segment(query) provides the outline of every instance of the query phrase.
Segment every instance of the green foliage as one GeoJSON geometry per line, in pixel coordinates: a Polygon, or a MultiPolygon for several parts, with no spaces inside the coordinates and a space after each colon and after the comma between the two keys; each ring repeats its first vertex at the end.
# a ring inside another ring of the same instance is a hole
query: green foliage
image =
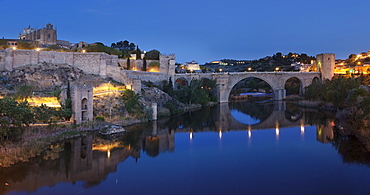
{"type": "Polygon", "coordinates": [[[173,96],[174,96],[174,92],[173,87],[172,78],[170,77],[168,81],[164,80],[162,81],[163,91],[167,93],[168,95],[173,96]]]}
{"type": "Polygon", "coordinates": [[[126,50],[128,51],[132,51],[136,49],[136,47],[134,43],[130,43],[129,41],[125,40],[126,41],[121,41],[114,43],[111,44],[111,47],[117,49],[118,49],[122,51],[126,50]]]}
{"type": "Polygon", "coordinates": [[[357,89],[360,85],[360,80],[352,78],[347,78],[341,76],[335,77],[331,80],[326,80],[323,84],[319,83],[313,83],[305,88],[304,98],[311,100],[319,100],[333,103],[333,106],[340,109],[346,106],[350,106],[346,104],[351,102],[359,96],[364,94],[363,90],[357,89]]]}
{"type": "Polygon", "coordinates": [[[190,82],[189,86],[181,86],[179,91],[175,91],[175,94],[179,100],[179,101],[187,104],[191,104],[198,103],[204,105],[208,104],[208,103],[211,99],[212,93],[211,93],[213,89],[215,86],[216,81],[207,81],[210,83],[206,83],[201,80],[194,79],[190,82]]]}
{"type": "Polygon", "coordinates": [[[117,55],[117,57],[120,53],[121,54],[120,50],[106,46],[103,44],[99,42],[95,42],[97,43],[90,44],[86,47],[86,51],[89,52],[104,52],[111,55],[117,55]]]}
{"type": "Polygon", "coordinates": [[[62,91],[60,87],[59,86],[55,86],[54,91],[52,93],[53,97],[56,97],[58,101],[59,103],[60,101],[61,96],[60,96],[62,91]]]}
{"type": "Polygon", "coordinates": [[[35,49],[37,47],[37,43],[35,42],[21,41],[17,41],[17,48],[20,49],[35,49]]]}
{"type": "Polygon", "coordinates": [[[143,110],[140,105],[139,101],[140,95],[135,93],[134,91],[130,90],[125,90],[122,95],[121,97],[125,105],[126,110],[130,113],[133,114],[138,114],[143,111],[143,110]]]}
{"type": "Polygon", "coordinates": [[[95,121],[104,122],[105,120],[106,119],[102,116],[96,116],[95,119],[95,121]]]}
{"type": "Polygon", "coordinates": [[[61,103],[60,117],[65,119],[65,120],[69,121],[72,116],[73,113],[72,106],[71,92],[70,87],[70,82],[68,81],[66,94],[66,98],[64,102],[65,103],[61,103]]]}
{"type": "Polygon", "coordinates": [[[34,115],[31,110],[29,106],[28,102],[18,102],[13,98],[6,97],[2,99],[0,99],[0,137],[5,138],[3,137],[16,136],[21,133],[23,129],[23,125],[24,125],[28,126],[29,124],[34,122],[34,115]]]}
{"type": "Polygon", "coordinates": [[[138,46],[137,47],[135,54],[136,52],[136,59],[141,59],[141,53],[142,53],[138,46]]]}
{"type": "Polygon", "coordinates": [[[130,58],[127,58],[127,70],[130,70],[130,58]]]}
{"type": "Polygon", "coordinates": [[[144,57],[143,60],[143,66],[142,71],[146,71],[147,69],[147,64],[146,57],[144,57]]]}
{"type": "Polygon", "coordinates": [[[150,69],[159,69],[160,67],[160,63],[156,61],[152,61],[151,63],[150,61],[149,68],[150,69]]]}
{"type": "Polygon", "coordinates": [[[149,51],[145,54],[145,58],[149,60],[159,60],[159,58],[160,52],[157,50],[154,49],[149,51]]]}
{"type": "Polygon", "coordinates": [[[28,101],[26,100],[32,96],[33,90],[34,87],[30,85],[23,85],[19,87],[18,87],[16,91],[16,96],[19,101],[28,101]]]}
{"type": "MultiPolygon", "coordinates": [[[[71,50],[58,46],[60,45],[51,45],[46,48],[42,50],[46,51],[69,51],[71,50]]],[[[76,50],[77,52],[77,47],[76,50]]]]}
{"type": "Polygon", "coordinates": [[[4,39],[0,39],[0,49],[5,49],[9,47],[9,45],[7,45],[8,41],[4,39]]]}
{"type": "Polygon", "coordinates": [[[48,124],[52,124],[57,122],[57,119],[59,115],[59,111],[54,108],[46,106],[45,104],[41,104],[41,106],[39,107],[34,107],[33,109],[35,117],[35,120],[40,122],[48,124]]]}

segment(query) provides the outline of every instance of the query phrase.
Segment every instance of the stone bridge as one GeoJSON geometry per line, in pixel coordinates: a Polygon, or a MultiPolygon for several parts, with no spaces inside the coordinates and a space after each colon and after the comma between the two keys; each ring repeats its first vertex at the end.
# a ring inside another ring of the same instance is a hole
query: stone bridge
{"type": "Polygon", "coordinates": [[[311,84],[314,79],[318,79],[321,80],[321,72],[285,72],[277,71],[275,72],[241,72],[219,73],[190,74],[174,74],[174,81],[181,79],[186,80],[189,84],[192,79],[212,79],[217,80],[217,92],[218,102],[222,103],[224,102],[228,102],[230,92],[235,85],[242,80],[248,78],[257,78],[262,80],[268,83],[271,87],[274,92],[274,100],[281,100],[286,97],[285,83],[292,78],[297,78],[300,82],[300,87],[302,92],[303,88],[311,84]]]}

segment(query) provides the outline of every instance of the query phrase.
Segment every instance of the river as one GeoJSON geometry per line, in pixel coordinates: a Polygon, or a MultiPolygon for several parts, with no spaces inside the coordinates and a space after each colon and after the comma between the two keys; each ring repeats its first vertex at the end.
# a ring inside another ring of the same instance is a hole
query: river
{"type": "Polygon", "coordinates": [[[162,119],[153,122],[126,127],[127,133],[106,137],[93,132],[86,136],[53,144],[43,156],[32,158],[28,163],[19,163],[7,168],[0,168],[0,194],[368,194],[370,190],[370,153],[352,137],[338,137],[333,130],[333,114],[301,109],[284,102],[259,101],[255,102],[239,102],[224,104],[175,117],[162,119]]]}

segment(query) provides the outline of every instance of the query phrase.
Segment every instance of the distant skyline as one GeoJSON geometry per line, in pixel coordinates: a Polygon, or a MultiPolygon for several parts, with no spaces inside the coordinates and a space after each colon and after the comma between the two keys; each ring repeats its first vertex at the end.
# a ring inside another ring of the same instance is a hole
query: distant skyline
{"type": "Polygon", "coordinates": [[[273,55],[278,52],[285,54],[290,52],[303,53],[312,56],[321,53],[335,53],[337,59],[345,59],[351,54],[365,52],[370,48],[370,23],[369,0],[348,1],[324,0],[299,1],[295,0],[231,0],[227,1],[215,0],[67,0],[59,1],[37,0],[0,0],[0,6],[4,17],[0,21],[0,37],[14,40],[23,29],[29,26],[40,28],[51,22],[57,29],[58,39],[77,43],[82,40],[88,43],[101,42],[108,46],[123,39],[138,45],[141,50],[148,51],[152,49],[156,49],[165,54],[175,53],[177,62],[183,63],[195,60],[201,64],[215,60],[225,59],[251,60],[273,55]]]}

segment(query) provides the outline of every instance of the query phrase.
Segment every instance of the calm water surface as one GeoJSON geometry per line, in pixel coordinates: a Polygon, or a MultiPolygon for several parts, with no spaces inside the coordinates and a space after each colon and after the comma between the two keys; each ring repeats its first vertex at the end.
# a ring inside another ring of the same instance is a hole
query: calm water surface
{"type": "Polygon", "coordinates": [[[0,169],[0,181],[9,185],[0,187],[0,193],[13,194],[370,194],[370,154],[352,138],[339,139],[334,135],[331,121],[321,113],[307,112],[291,106],[271,104],[252,104],[243,102],[217,107],[183,115],[176,118],[159,120],[161,121],[126,128],[131,132],[124,135],[106,138],[95,134],[54,145],[64,149],[55,160],[32,159],[30,163],[20,163],[8,168],[0,169]]]}

